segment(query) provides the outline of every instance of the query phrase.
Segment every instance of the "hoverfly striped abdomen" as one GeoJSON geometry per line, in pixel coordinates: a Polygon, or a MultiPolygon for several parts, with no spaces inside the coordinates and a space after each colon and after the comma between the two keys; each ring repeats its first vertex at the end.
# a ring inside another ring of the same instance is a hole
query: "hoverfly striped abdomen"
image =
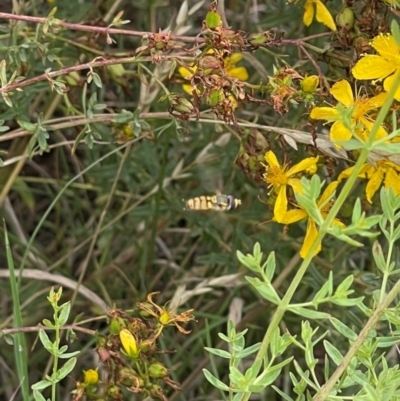
{"type": "Polygon", "coordinates": [[[185,202],[185,209],[192,210],[203,211],[207,210],[226,211],[235,209],[241,204],[241,200],[235,198],[231,195],[213,195],[211,196],[202,196],[196,197],[189,199],[185,202]]]}

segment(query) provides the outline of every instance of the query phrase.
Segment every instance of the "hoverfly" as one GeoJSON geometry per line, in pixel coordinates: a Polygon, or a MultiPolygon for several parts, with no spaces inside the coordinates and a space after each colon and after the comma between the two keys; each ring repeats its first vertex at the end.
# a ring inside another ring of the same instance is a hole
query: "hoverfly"
{"type": "Polygon", "coordinates": [[[231,195],[222,195],[200,196],[189,199],[185,201],[185,210],[205,211],[209,210],[222,211],[227,211],[235,209],[241,205],[241,200],[236,198],[231,195]]]}

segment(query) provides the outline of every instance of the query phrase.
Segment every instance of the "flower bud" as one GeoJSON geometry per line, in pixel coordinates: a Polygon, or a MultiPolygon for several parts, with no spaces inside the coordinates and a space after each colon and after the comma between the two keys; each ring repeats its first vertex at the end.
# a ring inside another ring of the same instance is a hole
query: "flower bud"
{"type": "Polygon", "coordinates": [[[120,399],[121,393],[119,386],[115,385],[110,385],[107,390],[107,394],[111,396],[113,400],[114,399],[120,399]]]}
{"type": "MultiPolygon", "coordinates": [[[[224,97],[224,93],[222,89],[213,89],[210,94],[207,100],[208,104],[211,106],[215,106],[219,104],[223,101],[224,97]]],[[[162,324],[161,318],[160,316],[160,321],[162,324]]]]}
{"type": "Polygon", "coordinates": [[[134,359],[136,359],[141,351],[138,348],[136,340],[132,333],[128,330],[126,329],[122,329],[119,334],[122,346],[128,356],[134,359]]]}
{"type": "Polygon", "coordinates": [[[156,363],[152,363],[148,368],[148,372],[151,378],[160,379],[165,377],[168,376],[168,371],[166,367],[162,364],[159,362],[154,362],[156,363]]]}
{"type": "Polygon", "coordinates": [[[353,10],[351,8],[347,7],[346,7],[337,15],[336,20],[338,26],[346,29],[349,30],[353,28],[355,19],[353,10]]]}
{"type": "Polygon", "coordinates": [[[121,319],[119,318],[112,318],[109,325],[110,332],[115,335],[117,335],[121,330],[121,319]]]}
{"type": "Polygon", "coordinates": [[[254,46],[259,46],[265,44],[267,41],[267,39],[264,33],[254,33],[249,36],[248,42],[254,46]]]}
{"type": "Polygon", "coordinates": [[[199,68],[200,68],[208,74],[209,73],[213,70],[215,69],[219,69],[221,66],[221,62],[217,57],[210,55],[205,55],[199,60],[198,64],[199,68]]]}
{"type": "Polygon", "coordinates": [[[206,27],[212,29],[216,28],[222,24],[221,16],[220,16],[216,10],[211,10],[206,14],[205,23],[206,27]]]}
{"type": "Polygon", "coordinates": [[[174,109],[179,112],[184,114],[188,114],[192,113],[195,109],[195,108],[191,101],[187,99],[184,97],[179,97],[177,100],[177,101],[174,106],[174,109]]]}
{"type": "Polygon", "coordinates": [[[118,377],[119,375],[119,379],[118,383],[120,383],[127,387],[132,387],[139,388],[144,387],[144,382],[142,378],[132,369],[128,367],[123,367],[119,372],[118,377]]]}
{"type": "Polygon", "coordinates": [[[318,85],[319,81],[319,77],[316,75],[312,75],[307,77],[306,77],[302,80],[300,84],[303,91],[307,93],[314,93],[318,85]]]}
{"type": "Polygon", "coordinates": [[[99,379],[99,376],[97,370],[91,369],[90,369],[86,371],[83,371],[84,377],[84,383],[87,385],[93,385],[97,383],[99,379]]]}

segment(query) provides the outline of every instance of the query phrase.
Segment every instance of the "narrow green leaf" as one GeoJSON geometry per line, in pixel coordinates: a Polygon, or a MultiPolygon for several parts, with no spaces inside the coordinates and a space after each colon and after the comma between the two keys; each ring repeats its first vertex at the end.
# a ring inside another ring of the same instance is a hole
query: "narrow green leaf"
{"type": "Polygon", "coordinates": [[[332,360],[337,366],[342,362],[343,358],[343,357],[339,350],[332,344],[329,341],[325,340],[323,342],[325,349],[332,360]]]}
{"type": "Polygon", "coordinates": [[[281,301],[278,295],[272,286],[273,285],[269,285],[266,283],[262,282],[259,278],[255,277],[250,277],[246,276],[245,278],[259,293],[262,297],[271,302],[275,304],[279,304],[281,301]]]}
{"type": "Polygon", "coordinates": [[[387,272],[387,268],[385,259],[383,251],[381,246],[379,242],[375,241],[372,248],[372,252],[376,265],[380,271],[381,270],[383,273],[387,272]]]}
{"type": "Polygon", "coordinates": [[[215,387],[221,390],[225,391],[229,391],[229,387],[224,383],[218,379],[213,375],[207,369],[203,369],[203,372],[207,380],[215,387]]]}
{"type": "Polygon", "coordinates": [[[294,401],[290,396],[284,393],[277,387],[273,385],[271,386],[282,398],[283,399],[287,401],[294,401]]]}
{"type": "MultiPolygon", "coordinates": [[[[29,400],[28,370],[27,366],[28,356],[26,341],[23,332],[13,334],[13,341],[14,343],[13,348],[15,360],[18,380],[21,385],[22,400],[29,400]]],[[[16,328],[22,328],[23,324],[21,312],[21,307],[19,293],[20,280],[21,276],[17,280],[15,275],[14,262],[9,242],[7,226],[4,221],[4,237],[6,252],[6,258],[10,276],[10,285],[12,297],[13,311],[13,326],[16,328]]]]}
{"type": "Polygon", "coordinates": [[[355,341],[358,337],[356,333],[346,325],[342,322],[334,317],[331,317],[331,322],[339,333],[341,333],[343,336],[352,341],[355,341]]]}
{"type": "Polygon", "coordinates": [[[44,397],[39,391],[35,390],[33,392],[34,400],[37,401],[46,401],[46,399],[44,397]]]}
{"type": "Polygon", "coordinates": [[[204,347],[205,350],[210,353],[217,356],[228,359],[231,359],[232,355],[228,352],[224,350],[216,349],[214,348],[204,347]]]}
{"type": "Polygon", "coordinates": [[[294,306],[293,305],[288,308],[291,312],[310,319],[328,319],[330,318],[330,314],[313,310],[311,310],[306,308],[294,306]]]}
{"type": "Polygon", "coordinates": [[[243,350],[236,353],[236,357],[240,359],[241,359],[245,358],[258,351],[261,345],[261,343],[256,343],[251,346],[244,349],[243,350]]]}
{"type": "Polygon", "coordinates": [[[275,253],[276,252],[271,252],[268,257],[267,260],[262,267],[269,282],[271,282],[274,276],[276,266],[275,253]]]}
{"type": "Polygon", "coordinates": [[[50,340],[45,330],[41,329],[39,331],[39,337],[42,343],[42,344],[46,349],[47,350],[52,353],[53,351],[53,344],[50,340]]]}
{"type": "Polygon", "coordinates": [[[56,376],[58,381],[62,380],[64,378],[72,371],[76,364],[77,360],[76,358],[71,358],[57,371],[56,376]]]}
{"type": "Polygon", "coordinates": [[[71,306],[70,302],[66,302],[68,303],[63,304],[61,308],[62,308],[60,314],[58,318],[58,322],[61,326],[65,325],[69,317],[71,306]]]}
{"type": "Polygon", "coordinates": [[[36,383],[31,386],[32,390],[42,390],[50,386],[51,386],[52,383],[48,380],[42,380],[36,383]]]}
{"type": "Polygon", "coordinates": [[[76,351],[68,353],[64,353],[60,355],[57,356],[61,359],[68,359],[75,356],[79,355],[82,352],[80,351],[76,351]]]}

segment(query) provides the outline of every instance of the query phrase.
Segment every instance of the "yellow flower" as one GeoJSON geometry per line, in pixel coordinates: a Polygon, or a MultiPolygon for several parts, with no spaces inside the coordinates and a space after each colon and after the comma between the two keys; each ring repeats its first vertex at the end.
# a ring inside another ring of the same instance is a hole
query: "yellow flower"
{"type": "Polygon", "coordinates": [[[273,189],[277,194],[277,198],[274,207],[274,220],[280,223],[287,211],[288,200],[287,199],[287,186],[292,187],[295,192],[301,192],[301,186],[299,178],[290,178],[294,175],[302,171],[308,170],[309,171],[316,171],[316,165],[318,161],[318,157],[311,157],[303,160],[289,169],[285,166],[281,166],[278,161],[276,155],[271,151],[267,151],[264,157],[267,165],[262,164],[266,167],[266,171],[263,175],[264,180],[269,184],[268,187],[273,189]]]}
{"type": "MultiPolygon", "coordinates": [[[[304,7],[303,23],[307,26],[311,24],[313,20],[315,15],[317,21],[323,24],[333,31],[336,31],[336,26],[333,18],[329,11],[321,1],[322,0],[306,0],[304,7]]],[[[297,2],[298,0],[290,0],[293,1],[297,2]]]]}
{"type": "MultiPolygon", "coordinates": [[[[240,53],[233,53],[232,55],[225,58],[224,61],[224,68],[227,74],[231,77],[239,79],[241,81],[246,81],[249,77],[246,67],[236,67],[236,65],[239,61],[243,59],[243,55],[240,53]]],[[[192,69],[190,70],[184,67],[179,67],[178,71],[182,77],[188,80],[192,78],[193,74],[197,72],[197,67],[198,66],[194,65],[189,67],[192,69]]],[[[191,85],[187,84],[181,85],[186,93],[192,94],[193,89],[191,85]]],[[[208,53],[214,53],[211,49],[208,53]]]]}
{"type": "Polygon", "coordinates": [[[93,385],[97,383],[99,379],[99,376],[97,370],[91,369],[90,369],[86,371],[83,371],[84,375],[84,384],[89,385],[93,385]]]}
{"type": "MultiPolygon", "coordinates": [[[[372,198],[383,182],[385,187],[386,188],[392,188],[396,196],[400,194],[400,166],[388,160],[380,160],[376,162],[376,166],[366,163],[362,167],[358,176],[358,177],[363,178],[368,180],[365,192],[366,192],[366,199],[372,204],[372,198]]],[[[350,167],[341,173],[338,178],[339,182],[344,178],[348,178],[355,167],[350,167]]]]}
{"type": "MultiPolygon", "coordinates": [[[[315,222],[305,209],[298,209],[288,210],[281,222],[282,224],[291,224],[303,219],[308,218],[305,238],[299,255],[304,259],[308,254],[318,235],[318,230],[315,222]]],[[[334,181],[329,184],[317,202],[317,206],[322,217],[325,218],[329,212],[332,203],[329,200],[336,189],[339,183],[338,181],[334,181]]],[[[333,224],[341,226],[345,225],[339,220],[335,218],[333,224]]],[[[315,253],[316,255],[321,249],[321,245],[320,243],[315,253]]]]}
{"type": "Polygon", "coordinates": [[[124,328],[120,331],[119,335],[122,346],[128,356],[134,359],[135,359],[139,356],[140,351],[138,347],[137,342],[134,336],[129,330],[124,328]]]}
{"type": "MultiPolygon", "coordinates": [[[[350,85],[346,80],[341,80],[333,85],[330,91],[331,95],[338,101],[342,108],[350,110],[351,114],[350,118],[352,128],[354,128],[359,136],[365,141],[374,124],[373,119],[369,117],[367,113],[374,109],[381,107],[386,98],[386,94],[382,93],[374,97],[370,98],[363,96],[357,96],[354,98],[350,85]]],[[[352,136],[352,132],[343,122],[343,115],[339,112],[338,107],[314,107],[310,114],[311,118],[317,120],[327,120],[334,123],[330,130],[330,138],[334,141],[344,141],[349,140],[352,136]]],[[[380,127],[375,138],[380,140],[387,135],[386,129],[380,127]]]]}
{"type": "MultiPolygon", "coordinates": [[[[384,88],[387,92],[390,90],[397,75],[400,71],[400,47],[399,45],[391,34],[381,34],[372,40],[371,45],[377,52],[380,55],[366,55],[358,61],[352,70],[353,75],[356,79],[363,80],[384,80],[384,88]]],[[[396,100],[400,100],[400,86],[394,96],[396,100]]]]}
{"type": "Polygon", "coordinates": [[[181,333],[185,334],[189,334],[191,330],[186,330],[177,323],[185,323],[195,319],[193,315],[192,316],[193,309],[190,309],[180,314],[174,314],[173,311],[169,310],[165,307],[161,307],[152,301],[152,297],[159,292],[154,292],[147,295],[147,302],[137,303],[138,307],[148,314],[154,317],[158,320],[159,324],[159,329],[156,334],[154,339],[160,335],[162,331],[165,326],[174,325],[181,333]]]}
{"type": "Polygon", "coordinates": [[[312,76],[308,76],[303,79],[300,84],[303,91],[307,93],[314,93],[316,90],[318,86],[319,82],[319,77],[316,75],[310,75],[312,76]]]}

